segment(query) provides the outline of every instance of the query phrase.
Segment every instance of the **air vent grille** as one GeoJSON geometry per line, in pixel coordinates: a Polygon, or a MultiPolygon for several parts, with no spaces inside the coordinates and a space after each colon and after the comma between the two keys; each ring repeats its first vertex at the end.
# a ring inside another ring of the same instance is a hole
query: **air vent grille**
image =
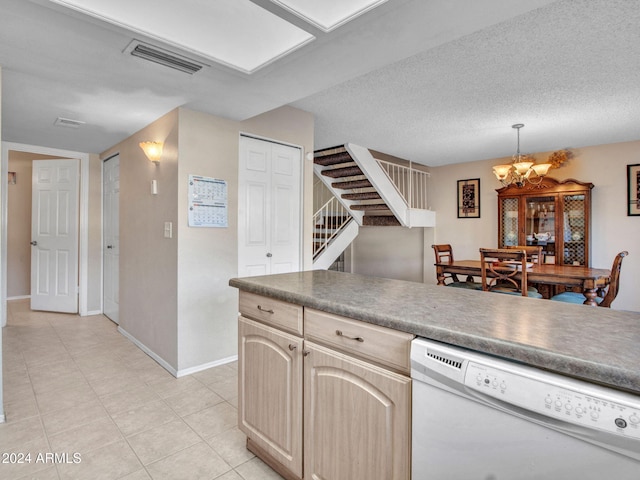
{"type": "Polygon", "coordinates": [[[133,56],[159,64],[175,69],[188,74],[193,74],[201,70],[205,65],[192,59],[167,51],[157,47],[135,40],[125,49],[124,53],[129,53],[133,56]]]}
{"type": "Polygon", "coordinates": [[[55,126],[58,126],[70,128],[77,128],[85,124],[85,122],[61,117],[57,117],[57,118],[54,123],[55,126]]]}
{"type": "Polygon", "coordinates": [[[462,362],[458,360],[451,359],[444,356],[429,352],[427,351],[426,356],[431,358],[438,362],[455,368],[459,370],[462,368],[462,362]]]}

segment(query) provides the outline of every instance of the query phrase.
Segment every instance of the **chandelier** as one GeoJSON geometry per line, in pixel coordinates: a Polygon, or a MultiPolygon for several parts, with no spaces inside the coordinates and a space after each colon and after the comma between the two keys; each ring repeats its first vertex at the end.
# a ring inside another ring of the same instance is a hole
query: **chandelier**
{"type": "Polygon", "coordinates": [[[513,163],[504,165],[498,165],[493,167],[493,172],[497,178],[505,187],[514,184],[519,188],[523,187],[526,182],[535,185],[539,184],[552,166],[551,163],[545,163],[537,164],[531,160],[531,156],[520,154],[520,129],[524,127],[524,124],[515,124],[511,127],[517,130],[517,151],[513,157],[513,163]]]}

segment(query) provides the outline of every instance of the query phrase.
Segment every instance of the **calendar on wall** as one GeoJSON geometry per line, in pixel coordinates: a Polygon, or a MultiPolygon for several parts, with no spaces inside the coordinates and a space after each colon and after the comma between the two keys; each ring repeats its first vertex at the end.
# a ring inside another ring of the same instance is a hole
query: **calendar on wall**
{"type": "Polygon", "coordinates": [[[227,182],[224,180],[196,175],[189,175],[189,186],[188,190],[189,198],[188,227],[228,227],[228,203],[227,182]]]}

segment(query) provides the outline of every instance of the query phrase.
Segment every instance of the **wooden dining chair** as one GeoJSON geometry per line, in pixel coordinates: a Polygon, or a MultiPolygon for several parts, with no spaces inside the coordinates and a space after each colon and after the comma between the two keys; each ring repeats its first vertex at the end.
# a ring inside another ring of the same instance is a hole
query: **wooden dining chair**
{"type": "MultiPolygon", "coordinates": [[[[446,273],[444,281],[446,286],[479,290],[482,290],[482,285],[473,281],[473,277],[469,275],[465,281],[460,281],[458,277],[455,273],[446,273]],[[446,283],[447,279],[451,282],[446,283]]],[[[452,248],[451,244],[435,244],[431,246],[434,250],[436,264],[452,264],[454,260],[452,248]]]]}
{"type": "Polygon", "coordinates": [[[524,250],[508,249],[494,249],[480,248],[480,252],[482,276],[482,289],[486,291],[514,295],[528,296],[534,298],[542,298],[541,294],[527,288],[527,255],[524,250]],[[522,272],[521,273],[518,279],[518,272],[522,272]]]}
{"type": "Polygon", "coordinates": [[[527,256],[527,261],[536,264],[543,264],[542,246],[526,245],[516,245],[514,246],[505,246],[506,249],[524,250],[527,256]]]}
{"type": "MultiPolygon", "coordinates": [[[[599,307],[603,307],[610,308],[618,293],[619,289],[620,269],[621,271],[622,260],[628,255],[628,251],[622,251],[615,256],[612,266],[610,282],[605,294],[602,296],[597,296],[595,300],[599,307]]],[[[568,303],[583,304],[585,300],[584,294],[577,292],[564,292],[552,297],[551,300],[568,303]]]]}

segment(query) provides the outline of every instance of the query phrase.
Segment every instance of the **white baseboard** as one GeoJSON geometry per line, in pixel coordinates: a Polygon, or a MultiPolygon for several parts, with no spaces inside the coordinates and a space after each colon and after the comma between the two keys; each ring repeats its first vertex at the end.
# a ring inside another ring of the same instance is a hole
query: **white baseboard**
{"type": "Polygon", "coordinates": [[[223,359],[189,368],[178,370],[177,375],[178,378],[212,368],[218,366],[234,362],[238,359],[238,355],[234,355],[223,359]]]}
{"type": "Polygon", "coordinates": [[[178,377],[177,372],[171,365],[159,356],[120,326],[118,326],[118,331],[131,341],[154,360],[161,366],[167,370],[170,374],[177,378],[178,377]]]}
{"type": "Polygon", "coordinates": [[[132,335],[125,330],[120,326],[118,326],[118,331],[132,342],[164,368],[172,375],[177,378],[178,378],[212,368],[237,361],[239,355],[236,355],[204,364],[179,370],[174,369],[170,364],[156,354],[132,335]]]}
{"type": "Polygon", "coordinates": [[[5,415],[0,415],[0,423],[5,423],[6,421],[5,415]]]}
{"type": "Polygon", "coordinates": [[[32,297],[29,295],[24,295],[22,296],[17,296],[7,297],[7,301],[16,300],[26,299],[30,299],[32,297]]]}
{"type": "Polygon", "coordinates": [[[102,315],[102,311],[98,310],[93,310],[95,311],[86,311],[88,312],[84,315],[86,316],[102,315]]]}

